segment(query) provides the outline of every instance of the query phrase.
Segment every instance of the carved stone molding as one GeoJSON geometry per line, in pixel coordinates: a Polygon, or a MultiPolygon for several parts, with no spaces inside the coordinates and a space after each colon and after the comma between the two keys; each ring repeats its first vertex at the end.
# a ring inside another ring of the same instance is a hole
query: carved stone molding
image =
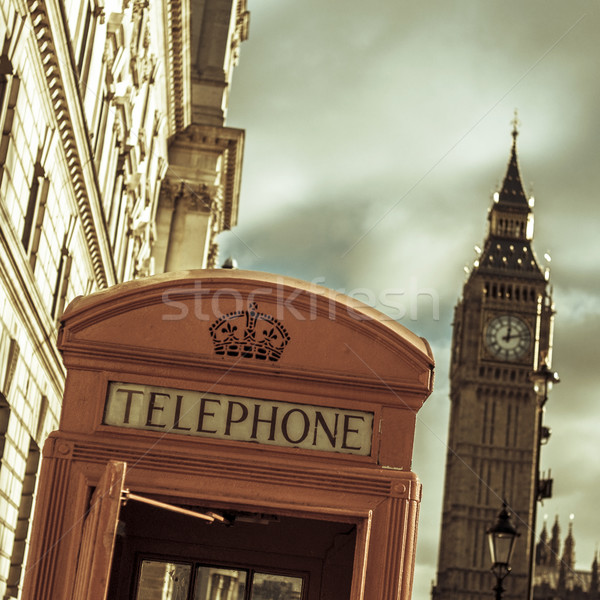
{"type": "Polygon", "coordinates": [[[188,209],[192,211],[202,211],[211,210],[212,204],[212,198],[214,195],[214,190],[212,190],[205,184],[201,184],[192,189],[188,186],[184,186],[185,199],[187,199],[188,209]]]}
{"type": "Polygon", "coordinates": [[[60,70],[53,37],[45,4],[39,0],[28,0],[27,5],[30,12],[31,20],[42,62],[44,66],[44,71],[56,118],[60,137],[65,154],[76,199],[83,230],[90,254],[95,276],[100,287],[106,287],[108,283],[108,278],[100,247],[96,223],[93,216],[73,126],[70,117],[71,110],[66,99],[65,89],[60,70]]]}
{"type": "Polygon", "coordinates": [[[246,0],[239,0],[236,9],[236,18],[235,29],[231,43],[232,53],[232,65],[237,66],[239,60],[240,44],[248,39],[249,31],[250,14],[247,8],[247,4],[246,0]]]}
{"type": "Polygon", "coordinates": [[[165,28],[167,40],[167,96],[171,108],[169,112],[170,128],[173,133],[180,131],[185,127],[190,117],[186,118],[186,105],[185,80],[190,75],[186,71],[184,54],[187,50],[188,45],[185,39],[190,37],[183,19],[183,4],[181,0],[168,0],[166,4],[167,24],[165,28]]]}
{"type": "Polygon", "coordinates": [[[212,269],[217,268],[217,264],[219,251],[219,248],[217,243],[213,241],[212,237],[207,258],[207,268],[212,269]]]}
{"type": "Polygon", "coordinates": [[[162,183],[159,198],[160,205],[165,208],[174,208],[176,200],[185,202],[186,211],[192,211],[205,212],[210,211],[213,215],[217,215],[222,212],[222,203],[223,191],[221,186],[210,186],[206,184],[199,184],[195,185],[189,182],[185,181],[174,180],[174,178],[165,178],[162,183]]]}
{"type": "Polygon", "coordinates": [[[130,45],[130,73],[135,86],[137,87],[150,78],[150,74],[153,70],[155,65],[155,59],[150,52],[151,46],[151,37],[148,12],[149,0],[134,0],[132,11],[132,29],[130,45]]]}
{"type": "Polygon", "coordinates": [[[175,196],[177,192],[177,189],[169,178],[165,177],[162,182],[159,194],[159,206],[166,208],[173,208],[174,206],[175,196]]]}

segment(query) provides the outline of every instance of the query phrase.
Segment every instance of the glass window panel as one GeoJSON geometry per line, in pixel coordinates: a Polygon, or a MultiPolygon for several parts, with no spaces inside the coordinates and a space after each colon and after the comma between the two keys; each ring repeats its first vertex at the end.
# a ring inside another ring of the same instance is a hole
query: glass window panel
{"type": "Polygon", "coordinates": [[[303,578],[297,577],[260,573],[255,573],[253,577],[251,600],[300,600],[302,596],[303,578]]]}
{"type": "Polygon", "coordinates": [[[187,600],[189,591],[191,572],[191,565],[174,563],[161,561],[145,560],[142,563],[137,593],[136,600],[187,600]]]}
{"type": "Polygon", "coordinates": [[[244,600],[246,587],[247,573],[243,570],[229,569],[216,567],[200,566],[196,572],[196,581],[194,595],[194,600],[244,600]]]}

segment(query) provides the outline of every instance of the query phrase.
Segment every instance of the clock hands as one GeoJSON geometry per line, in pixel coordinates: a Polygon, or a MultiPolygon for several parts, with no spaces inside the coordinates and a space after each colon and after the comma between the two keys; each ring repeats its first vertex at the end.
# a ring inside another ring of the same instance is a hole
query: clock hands
{"type": "Polygon", "coordinates": [[[513,334],[509,328],[506,335],[501,338],[504,341],[508,342],[512,340],[517,338],[521,338],[527,335],[528,332],[523,331],[519,331],[513,334]]]}
{"type": "Polygon", "coordinates": [[[506,331],[506,335],[502,336],[501,335],[501,339],[506,342],[510,342],[511,340],[521,338],[528,334],[528,332],[518,328],[514,334],[511,325],[511,319],[509,316],[506,331]]]}
{"type": "Polygon", "coordinates": [[[503,340],[508,342],[511,338],[511,319],[509,316],[508,320],[507,331],[507,335],[502,338],[503,340]]]}

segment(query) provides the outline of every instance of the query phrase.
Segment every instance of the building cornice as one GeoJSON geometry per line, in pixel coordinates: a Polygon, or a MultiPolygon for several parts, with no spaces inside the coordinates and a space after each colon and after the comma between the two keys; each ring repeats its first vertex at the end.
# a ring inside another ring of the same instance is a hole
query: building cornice
{"type": "Polygon", "coordinates": [[[226,153],[227,162],[226,166],[225,189],[224,220],[224,229],[228,230],[236,225],[238,215],[242,168],[245,134],[243,130],[227,128],[227,133],[232,136],[229,139],[229,146],[226,153]]]}
{"type": "Polygon", "coordinates": [[[71,50],[62,25],[51,26],[53,22],[64,23],[60,6],[55,1],[27,0],[34,35],[39,49],[41,61],[57,123],[58,132],[60,137],[76,200],[83,232],[89,248],[90,256],[98,286],[102,288],[114,284],[117,280],[102,210],[98,185],[86,124],[82,109],[82,103],[75,75],[71,50]]]}
{"type": "Polygon", "coordinates": [[[165,8],[164,18],[166,71],[169,132],[169,137],[184,129],[191,122],[190,69],[190,5],[189,0],[167,0],[164,4],[165,8]]]}

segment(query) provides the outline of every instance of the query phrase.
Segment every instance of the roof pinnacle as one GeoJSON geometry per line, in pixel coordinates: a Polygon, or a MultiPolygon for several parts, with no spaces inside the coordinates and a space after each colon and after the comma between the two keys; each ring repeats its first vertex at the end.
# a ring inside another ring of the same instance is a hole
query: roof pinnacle
{"type": "Polygon", "coordinates": [[[513,127],[511,135],[512,135],[514,141],[513,143],[513,147],[516,143],[516,139],[519,133],[518,128],[521,123],[520,122],[518,118],[518,111],[515,107],[513,121],[512,119],[511,123],[513,127]]]}
{"type": "Polygon", "coordinates": [[[506,274],[508,268],[515,276],[537,279],[544,278],[544,273],[538,264],[530,243],[533,236],[533,220],[532,207],[525,194],[519,171],[516,148],[517,127],[518,121],[516,115],[513,124],[513,142],[506,173],[500,190],[494,194],[494,202],[488,214],[489,225],[483,251],[478,252],[479,256],[474,266],[474,270],[483,272],[487,271],[506,274]]]}
{"type": "Polygon", "coordinates": [[[511,151],[508,167],[499,195],[499,202],[502,204],[508,204],[514,207],[518,207],[529,212],[530,206],[524,191],[519,170],[516,143],[517,137],[519,133],[518,128],[520,124],[516,110],[515,109],[514,117],[511,122],[513,127],[512,132],[513,141],[511,151]]]}

